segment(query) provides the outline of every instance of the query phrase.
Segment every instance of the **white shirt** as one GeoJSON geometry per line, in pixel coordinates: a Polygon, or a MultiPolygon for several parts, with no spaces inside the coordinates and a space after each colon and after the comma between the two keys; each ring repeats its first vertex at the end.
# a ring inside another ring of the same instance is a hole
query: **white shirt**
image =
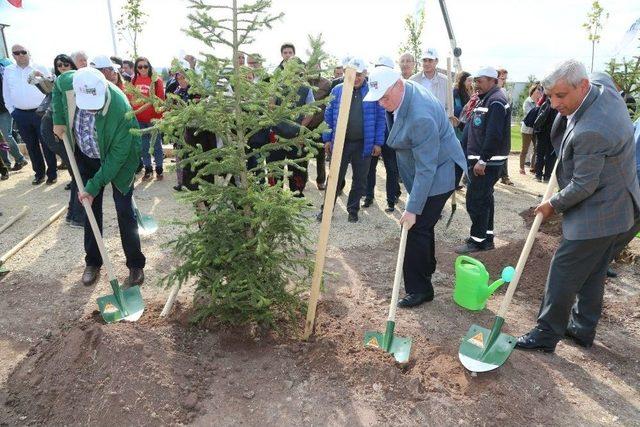
{"type": "Polygon", "coordinates": [[[443,74],[436,72],[435,73],[433,78],[429,78],[422,72],[413,75],[410,79],[411,80],[421,84],[433,94],[440,102],[444,109],[447,103],[447,91],[448,81],[447,77],[443,74]]]}
{"type": "Polygon", "coordinates": [[[28,83],[28,77],[34,70],[38,70],[45,76],[50,76],[49,71],[44,67],[30,63],[30,64],[23,68],[14,63],[5,68],[3,76],[3,93],[5,106],[10,114],[16,109],[29,110],[37,108],[41,103],[45,96],[37,87],[28,83]]]}

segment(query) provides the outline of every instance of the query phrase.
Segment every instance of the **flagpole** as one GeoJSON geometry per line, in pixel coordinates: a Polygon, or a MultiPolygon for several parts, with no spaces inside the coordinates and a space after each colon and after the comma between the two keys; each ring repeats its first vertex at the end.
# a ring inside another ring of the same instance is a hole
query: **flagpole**
{"type": "Polygon", "coordinates": [[[113,20],[111,4],[111,0],[107,0],[108,11],[112,38],[113,50],[115,56],[118,56],[117,49],[115,31],[113,20]]]}

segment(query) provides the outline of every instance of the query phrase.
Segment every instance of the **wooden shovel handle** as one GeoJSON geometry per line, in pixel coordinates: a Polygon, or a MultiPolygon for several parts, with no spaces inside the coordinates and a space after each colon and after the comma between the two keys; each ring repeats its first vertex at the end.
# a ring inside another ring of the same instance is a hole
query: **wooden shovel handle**
{"type": "Polygon", "coordinates": [[[402,226],[401,236],[396,264],[393,287],[391,302],[390,304],[388,320],[394,322],[396,314],[400,284],[403,273],[403,269],[405,254],[408,231],[406,227],[402,226]]]}
{"type": "MultiPolygon", "coordinates": [[[[85,199],[82,204],[84,208],[97,244],[110,281],[116,280],[116,275],[107,253],[106,248],[96,220],[92,210],[91,204],[85,199]]],[[[62,137],[65,148],[79,192],[85,192],[85,188],[76,162],[75,157],[66,133],[62,137]]]]}
{"type": "Polygon", "coordinates": [[[318,242],[313,276],[303,339],[307,340],[313,331],[317,302],[319,298],[320,288],[323,272],[331,222],[337,188],[339,167],[341,161],[349,114],[356,73],[355,68],[347,67],[345,70],[343,87],[336,126],[332,155],[332,164],[328,173],[328,181],[325,193],[323,213],[318,242]]]}
{"type": "MultiPolygon", "coordinates": [[[[514,275],[509,285],[505,296],[501,304],[498,314],[499,317],[504,318],[514,293],[516,289],[529,255],[539,228],[542,222],[542,214],[538,213],[534,220],[516,266],[514,275]]],[[[557,162],[550,179],[543,197],[543,203],[549,200],[557,186],[556,174],[557,162]]]]}
{"type": "Polygon", "coordinates": [[[8,228],[19,219],[25,215],[31,209],[27,206],[23,206],[23,208],[20,213],[11,218],[1,227],[0,228],[0,233],[2,232],[8,228]]]}

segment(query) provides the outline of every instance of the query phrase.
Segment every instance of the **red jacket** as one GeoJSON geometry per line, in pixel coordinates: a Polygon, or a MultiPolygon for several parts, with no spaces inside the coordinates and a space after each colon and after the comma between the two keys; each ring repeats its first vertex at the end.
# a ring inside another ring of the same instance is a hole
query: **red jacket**
{"type": "MultiPolygon", "coordinates": [[[[151,86],[155,86],[155,95],[161,99],[165,99],[164,86],[162,79],[158,77],[152,83],[152,78],[145,76],[139,75],[133,79],[132,78],[131,84],[135,86],[142,94],[144,96],[149,97],[151,86]]],[[[135,115],[137,120],[142,123],[150,123],[152,119],[158,119],[162,118],[162,112],[158,112],[154,108],[150,107],[135,115]]],[[[134,111],[144,104],[137,104],[133,102],[133,96],[128,93],[128,97],[134,111]]]]}

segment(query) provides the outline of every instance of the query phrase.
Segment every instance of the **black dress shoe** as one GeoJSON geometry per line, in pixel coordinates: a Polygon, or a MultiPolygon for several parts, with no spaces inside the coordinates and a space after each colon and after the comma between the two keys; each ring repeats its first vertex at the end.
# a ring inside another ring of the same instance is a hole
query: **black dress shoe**
{"type": "Polygon", "coordinates": [[[100,269],[100,267],[91,266],[87,265],[83,273],[81,280],[83,284],[83,285],[88,286],[93,285],[97,279],[99,275],[100,269]]]}
{"type": "Polygon", "coordinates": [[[70,182],[66,184],[64,188],[66,191],[70,191],[72,186],[72,183],[70,182]]]}
{"type": "Polygon", "coordinates": [[[365,208],[366,208],[370,207],[373,203],[373,199],[365,199],[363,205],[361,205],[365,208]]]}
{"type": "Polygon", "coordinates": [[[127,288],[134,286],[139,286],[143,284],[144,280],[144,270],[141,268],[129,268],[129,277],[125,280],[124,287],[127,288]]]}
{"type": "Polygon", "coordinates": [[[51,185],[56,183],[57,182],[57,178],[47,178],[46,183],[46,185],[51,185]]]}
{"type": "Polygon", "coordinates": [[[6,173],[1,174],[0,176],[0,180],[7,180],[9,179],[9,175],[7,171],[6,173]]]}
{"type": "Polygon", "coordinates": [[[386,207],[385,212],[390,213],[394,212],[395,210],[395,208],[393,204],[389,204],[387,208],[386,207]]]}
{"type": "Polygon", "coordinates": [[[610,268],[608,268],[606,272],[606,277],[611,278],[616,278],[618,275],[619,274],[610,268]]]}
{"type": "Polygon", "coordinates": [[[555,351],[557,340],[553,338],[547,333],[537,328],[535,328],[526,334],[519,337],[516,342],[516,347],[521,349],[542,351],[546,353],[551,353],[555,351]]]}
{"type": "Polygon", "coordinates": [[[358,222],[358,214],[356,213],[349,213],[348,216],[348,222],[354,223],[358,222]]]}
{"type": "Polygon", "coordinates": [[[569,328],[565,332],[565,336],[569,338],[573,341],[578,345],[584,348],[592,348],[593,344],[594,337],[589,338],[582,336],[573,330],[569,328]]]}
{"type": "Polygon", "coordinates": [[[426,302],[429,302],[433,300],[434,296],[432,293],[409,293],[403,298],[398,302],[398,307],[404,308],[408,308],[418,306],[426,302]]]}
{"type": "Polygon", "coordinates": [[[45,182],[45,177],[36,178],[32,181],[32,185],[39,185],[45,182]]]}

